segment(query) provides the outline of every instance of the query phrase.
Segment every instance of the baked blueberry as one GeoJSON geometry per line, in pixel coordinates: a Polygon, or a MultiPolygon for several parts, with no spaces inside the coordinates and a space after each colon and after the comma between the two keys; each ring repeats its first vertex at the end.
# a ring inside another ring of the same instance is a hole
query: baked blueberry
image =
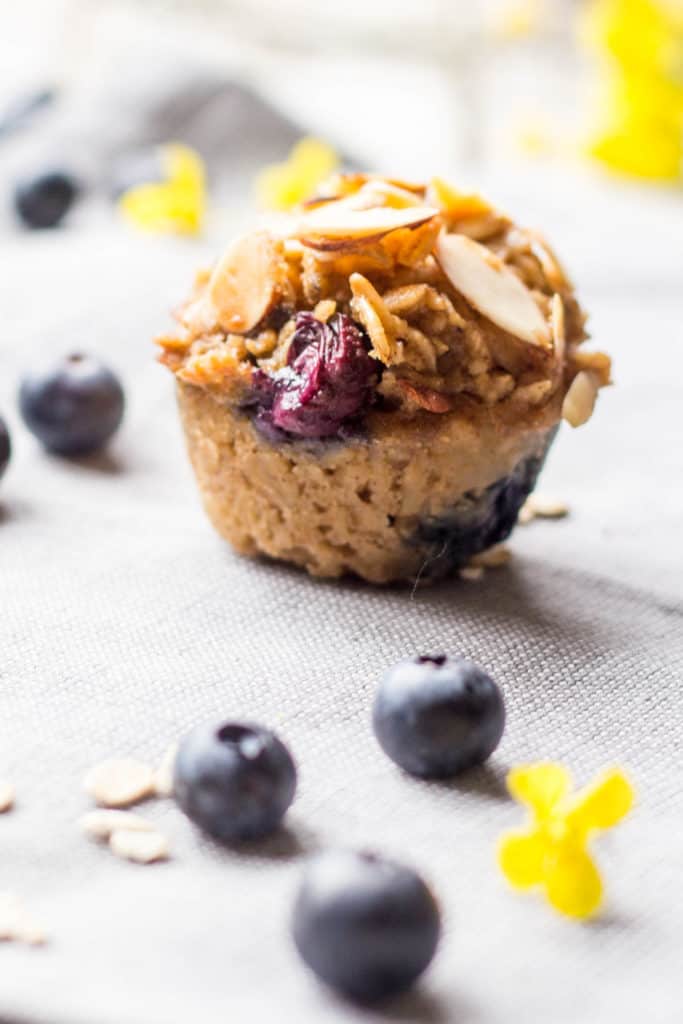
{"type": "Polygon", "coordinates": [[[368,353],[369,343],[363,329],[347,315],[338,314],[328,323],[323,323],[306,311],[296,316],[296,328],[288,350],[287,365],[272,375],[255,368],[252,377],[254,388],[252,403],[257,409],[256,424],[272,439],[289,437],[322,438],[338,435],[344,426],[368,410],[372,396],[372,386],[377,378],[377,366],[368,353]]]}
{"type": "Polygon", "coordinates": [[[124,408],[124,393],[121,385],[114,373],[94,357],[74,353],[44,371],[29,374],[22,380],[19,396],[20,411],[27,426],[49,451],[66,455],[86,454],[101,449],[116,431],[122,420],[124,408]]]}
{"type": "Polygon", "coordinates": [[[463,658],[436,655],[417,657],[401,662],[390,669],[380,683],[373,709],[373,728],[378,741],[387,755],[405,771],[421,777],[450,777],[485,761],[497,747],[504,729],[505,711],[502,695],[496,683],[477,665],[463,658]]]}
{"type": "Polygon", "coordinates": [[[429,888],[414,870],[372,854],[347,851],[329,851],[316,856],[306,868],[295,902],[292,921],[292,933],[297,950],[305,962],[321,980],[345,996],[361,1002],[373,1002],[396,995],[409,988],[429,965],[437,948],[441,928],[439,907],[429,888]]]}
{"type": "Polygon", "coordinates": [[[0,416],[0,478],[4,473],[11,458],[11,443],[8,429],[4,420],[0,416]]]}
{"type": "Polygon", "coordinates": [[[174,791],[177,802],[192,821],[214,837],[229,842],[260,838],[276,830],[295,795],[297,777],[296,766],[287,748],[274,733],[257,725],[233,722],[197,726],[181,743],[174,767],[174,791]]]}
{"type": "Polygon", "coordinates": [[[16,185],[14,195],[14,206],[19,217],[26,227],[37,229],[53,228],[59,225],[77,198],[80,188],[74,176],[67,170],[55,169],[27,177],[16,185]]]}

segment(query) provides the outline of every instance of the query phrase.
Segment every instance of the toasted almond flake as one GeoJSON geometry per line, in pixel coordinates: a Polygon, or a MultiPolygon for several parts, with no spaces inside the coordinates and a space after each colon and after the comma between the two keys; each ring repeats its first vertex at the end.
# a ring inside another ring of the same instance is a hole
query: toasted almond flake
{"type": "Polygon", "coordinates": [[[453,285],[478,311],[507,332],[531,344],[542,347],[548,347],[550,343],[548,327],[538,306],[529,291],[515,274],[489,249],[464,235],[442,233],[437,241],[435,254],[442,269],[453,285]]]}
{"type": "Polygon", "coordinates": [[[467,581],[480,581],[484,575],[485,569],[481,566],[468,565],[459,570],[458,574],[461,579],[467,581]]]}
{"type": "Polygon", "coordinates": [[[557,362],[561,365],[564,359],[566,344],[565,313],[563,301],[559,293],[554,293],[551,303],[551,328],[554,351],[557,362]]]}
{"type": "Polygon", "coordinates": [[[84,779],[84,786],[89,795],[100,805],[106,807],[124,807],[135,803],[151,795],[153,791],[153,771],[148,765],[133,759],[108,759],[95,766],[84,779]]]}
{"type": "Polygon", "coordinates": [[[512,553],[510,549],[502,544],[498,544],[474,556],[470,562],[470,566],[486,568],[497,568],[508,564],[512,557],[512,553]]]}
{"type": "Polygon", "coordinates": [[[165,859],[169,856],[169,849],[166,837],[156,831],[134,831],[122,829],[112,833],[109,842],[110,848],[116,856],[138,863],[146,864],[165,859]]]}
{"type": "Polygon", "coordinates": [[[206,299],[214,314],[214,321],[225,331],[244,333],[256,326],[265,316],[277,299],[277,284],[283,249],[282,242],[266,231],[256,231],[235,240],[212,272],[207,288],[206,299]]]}
{"type": "Polygon", "coordinates": [[[15,799],[15,791],[13,786],[7,782],[0,782],[0,813],[4,813],[8,811],[13,807],[15,799]]]}
{"type": "Polygon", "coordinates": [[[178,749],[178,744],[174,743],[166,750],[159,766],[154,775],[154,789],[157,796],[166,797],[172,796],[174,791],[174,767],[178,749]]]}
{"type": "Polygon", "coordinates": [[[550,496],[537,493],[533,493],[526,501],[525,506],[529,505],[534,517],[555,519],[562,518],[568,515],[569,511],[569,507],[564,501],[550,496]]]}
{"type": "Polygon", "coordinates": [[[537,258],[550,285],[557,290],[571,288],[571,282],[564,268],[544,236],[539,231],[527,231],[527,235],[533,255],[537,258]]]}
{"type": "Polygon", "coordinates": [[[78,823],[83,833],[92,838],[99,839],[109,839],[112,833],[119,830],[132,831],[151,831],[155,828],[149,821],[136,814],[124,811],[108,809],[102,809],[86,813],[79,819],[78,823]]]}
{"type": "Polygon", "coordinates": [[[427,198],[429,202],[454,219],[466,219],[488,215],[494,212],[490,204],[478,195],[463,193],[440,177],[433,177],[428,187],[427,198]]]}
{"type": "Polygon", "coordinates": [[[436,216],[439,212],[432,207],[416,206],[397,209],[385,206],[359,210],[350,205],[356,196],[324,205],[302,216],[295,234],[308,246],[332,249],[345,247],[345,243],[362,241],[367,242],[376,240],[400,228],[415,228],[436,216]]]}
{"type": "Polygon", "coordinates": [[[562,417],[573,427],[579,427],[589,420],[594,410],[598,389],[597,381],[593,374],[588,371],[580,371],[572,382],[565,396],[562,407],[562,417]]]}
{"type": "Polygon", "coordinates": [[[357,210],[368,209],[376,207],[388,207],[396,209],[404,209],[408,207],[417,207],[423,205],[421,200],[416,194],[384,180],[370,180],[347,200],[349,207],[357,210]]]}

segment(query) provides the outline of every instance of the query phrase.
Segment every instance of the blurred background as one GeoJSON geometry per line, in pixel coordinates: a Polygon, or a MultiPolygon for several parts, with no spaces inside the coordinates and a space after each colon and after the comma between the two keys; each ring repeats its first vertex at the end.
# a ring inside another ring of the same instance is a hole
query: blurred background
{"type": "Polygon", "coordinates": [[[203,223],[225,230],[217,215],[255,198],[265,205],[278,205],[277,196],[260,194],[253,184],[260,167],[284,160],[298,138],[309,135],[329,146],[343,164],[417,177],[446,172],[468,182],[490,181],[505,194],[514,180],[555,179],[557,188],[589,192],[608,176],[630,205],[635,193],[656,207],[656,189],[677,202],[683,163],[683,3],[679,0],[426,0],[348,0],[343,4],[298,0],[25,0],[20,4],[3,4],[0,37],[0,166],[5,184],[5,228],[18,227],[13,190],[32,175],[57,169],[75,177],[79,201],[68,204],[69,223],[81,223],[128,186],[160,176],[147,152],[152,145],[176,141],[190,145],[206,164],[214,216],[203,223]]]}

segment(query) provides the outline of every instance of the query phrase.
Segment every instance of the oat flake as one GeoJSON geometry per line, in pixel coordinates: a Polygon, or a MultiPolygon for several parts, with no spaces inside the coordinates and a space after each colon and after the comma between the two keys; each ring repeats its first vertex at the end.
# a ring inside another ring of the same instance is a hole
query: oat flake
{"type": "Polygon", "coordinates": [[[99,805],[106,807],[123,807],[136,803],[153,793],[153,771],[148,765],[133,759],[108,759],[95,766],[87,775],[84,782],[85,789],[99,805]]]}
{"type": "Polygon", "coordinates": [[[154,826],[144,818],[138,815],[124,811],[107,809],[102,809],[86,813],[80,818],[78,823],[81,829],[87,836],[97,839],[109,839],[113,832],[123,830],[140,832],[154,830],[154,826]]]}
{"type": "Polygon", "coordinates": [[[123,829],[112,832],[109,843],[112,852],[117,856],[138,863],[146,864],[165,859],[169,856],[168,843],[165,836],[156,831],[134,831],[123,829]]]}

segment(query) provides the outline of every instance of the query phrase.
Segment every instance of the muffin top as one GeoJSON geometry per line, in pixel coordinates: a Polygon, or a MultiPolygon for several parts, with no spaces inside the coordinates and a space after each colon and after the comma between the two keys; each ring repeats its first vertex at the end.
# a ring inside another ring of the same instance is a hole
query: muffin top
{"type": "Polygon", "coordinates": [[[551,403],[576,427],[590,417],[598,388],[610,382],[610,360],[605,354],[583,350],[585,318],[567,276],[546,240],[537,232],[519,227],[479,196],[464,194],[436,177],[427,185],[365,175],[335,175],[295,213],[275,219],[234,241],[213,269],[198,274],[193,293],[177,313],[181,333],[160,338],[161,359],[181,381],[210,391],[253,414],[257,426],[274,439],[319,438],[351,434],[365,416],[377,411],[405,422],[452,415],[473,418],[489,412],[508,420],[534,416],[551,403]]]}

